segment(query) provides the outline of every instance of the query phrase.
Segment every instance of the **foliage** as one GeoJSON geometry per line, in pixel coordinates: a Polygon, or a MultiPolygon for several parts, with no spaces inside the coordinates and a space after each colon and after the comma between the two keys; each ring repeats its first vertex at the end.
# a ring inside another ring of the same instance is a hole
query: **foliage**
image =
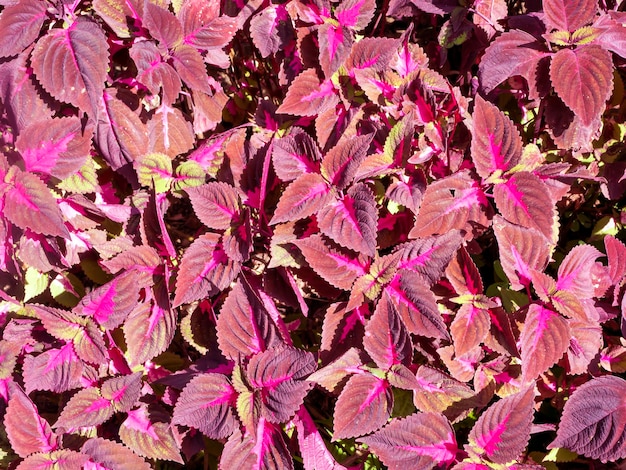
{"type": "Polygon", "coordinates": [[[331,0],[0,0],[0,416],[0,462],[12,469],[131,469],[146,468],[339,469],[380,468],[523,469],[616,462],[626,457],[625,309],[626,247],[623,243],[625,168],[624,61],[626,57],[626,16],[615,2],[578,1],[331,0]]]}

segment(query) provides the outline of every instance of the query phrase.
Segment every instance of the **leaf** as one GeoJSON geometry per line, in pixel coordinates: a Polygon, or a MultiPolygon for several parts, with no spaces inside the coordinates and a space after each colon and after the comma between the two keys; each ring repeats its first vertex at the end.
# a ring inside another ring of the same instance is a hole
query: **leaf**
{"type": "Polygon", "coordinates": [[[591,245],[581,245],[573,247],[560,264],[558,271],[558,278],[556,286],[557,290],[565,290],[577,297],[581,299],[591,299],[594,295],[594,284],[592,276],[592,269],[598,257],[603,256],[601,252],[591,245]]]}
{"type": "Polygon", "coordinates": [[[109,50],[105,35],[99,25],[81,16],[66,29],[55,28],[48,31],[46,35],[38,41],[32,55],[32,67],[37,78],[47,92],[59,101],[75,105],[81,110],[91,115],[96,111],[95,107],[101,98],[107,74],[109,59],[109,50]]]}
{"type": "Polygon", "coordinates": [[[25,171],[43,173],[61,179],[65,179],[82,168],[88,158],[91,145],[91,130],[83,131],[79,119],[75,117],[67,117],[31,123],[21,131],[15,142],[16,148],[20,153],[24,161],[24,167],[25,171]]]}
{"type": "Polygon", "coordinates": [[[454,431],[448,420],[444,416],[434,413],[417,413],[402,419],[394,419],[382,429],[369,436],[357,440],[367,444],[390,470],[399,470],[408,468],[417,469],[429,469],[436,465],[445,466],[454,461],[458,450],[454,431]]]}
{"type": "Polygon", "coordinates": [[[352,375],[337,400],[334,413],[335,420],[334,425],[333,442],[370,433],[379,429],[387,422],[393,408],[393,396],[391,388],[386,381],[367,373],[352,375]]]}
{"type": "Polygon", "coordinates": [[[493,462],[502,464],[517,459],[527,445],[530,435],[534,401],[534,388],[530,387],[515,394],[502,399],[490,406],[480,417],[472,429],[469,436],[469,444],[471,451],[484,455],[493,462]]]}
{"type": "Polygon", "coordinates": [[[616,376],[604,376],[594,378],[577,388],[565,404],[555,440],[548,445],[548,449],[559,448],[565,448],[594,459],[599,459],[604,463],[617,460],[626,456],[626,447],[624,437],[626,433],[624,415],[625,407],[623,398],[626,387],[626,380],[616,376]]]}
{"type": "Polygon", "coordinates": [[[572,320],[569,322],[571,335],[569,342],[569,346],[566,352],[569,366],[569,370],[571,374],[583,374],[589,372],[591,361],[597,357],[604,343],[602,333],[602,329],[600,325],[594,322],[572,320]]]}
{"type": "Polygon", "coordinates": [[[377,37],[366,37],[353,44],[349,56],[346,60],[345,65],[348,70],[370,68],[377,71],[381,71],[385,70],[396,53],[399,45],[398,39],[377,37]]]}
{"type": "Polygon", "coordinates": [[[280,50],[285,48],[293,38],[294,34],[293,28],[287,10],[284,5],[270,5],[253,16],[250,22],[250,35],[256,47],[261,52],[261,56],[265,58],[272,54],[276,54],[280,50]]]}
{"type": "Polygon", "coordinates": [[[352,310],[360,305],[364,305],[368,302],[373,301],[379,297],[382,288],[392,280],[396,273],[400,253],[396,252],[391,254],[380,257],[377,256],[371,263],[369,267],[369,272],[363,276],[359,277],[353,286],[348,303],[346,307],[347,310],[352,310]]]}
{"type": "Polygon", "coordinates": [[[135,0],[93,0],[93,5],[94,9],[97,13],[115,33],[120,38],[131,38],[131,31],[138,27],[139,17],[143,16],[143,3],[135,0]]]}
{"type": "Polygon", "coordinates": [[[597,11],[597,3],[593,0],[543,0],[544,20],[548,28],[572,32],[592,22],[595,18],[597,11]]]}
{"type": "Polygon", "coordinates": [[[228,358],[237,360],[239,355],[248,356],[261,352],[276,346],[281,343],[277,329],[269,314],[261,302],[255,295],[249,287],[239,280],[233,287],[224,302],[217,320],[217,336],[221,352],[228,358]]]}
{"type": "Polygon", "coordinates": [[[135,404],[140,397],[142,385],[142,372],[137,372],[132,374],[108,379],[104,381],[100,390],[103,398],[109,401],[115,412],[128,412],[135,404]]]}
{"type": "Polygon", "coordinates": [[[462,295],[481,295],[484,291],[482,279],[478,268],[464,246],[461,246],[454,256],[446,269],[445,273],[447,278],[456,292],[462,295]]]}
{"type": "Polygon", "coordinates": [[[38,37],[42,26],[47,16],[45,3],[35,0],[26,0],[13,5],[6,5],[0,15],[0,30],[4,32],[0,38],[0,57],[9,57],[20,53],[34,42],[38,37]]]}
{"type": "Polygon", "coordinates": [[[127,355],[130,366],[136,366],[152,359],[166,350],[170,344],[176,331],[177,319],[176,311],[171,308],[165,291],[159,297],[152,302],[145,302],[140,304],[130,313],[123,326],[124,336],[128,347],[127,355]]]}
{"type": "Polygon", "coordinates": [[[357,183],[349,188],[346,195],[332,204],[328,203],[319,210],[317,218],[320,231],[342,246],[371,257],[375,256],[377,244],[376,240],[378,220],[377,208],[373,193],[365,183],[357,183]]]}
{"type": "Polygon", "coordinates": [[[508,181],[496,185],[494,189],[494,196],[496,205],[505,219],[510,222],[524,227],[536,229],[544,235],[548,241],[552,242],[555,237],[555,208],[552,199],[545,196],[550,193],[545,183],[531,172],[518,172],[511,176],[508,181]]]}
{"type": "Polygon", "coordinates": [[[261,391],[263,407],[262,414],[269,422],[278,424],[288,421],[302,405],[304,399],[312,384],[302,379],[315,371],[317,363],[314,357],[311,353],[290,347],[277,347],[254,355],[250,360],[246,369],[246,373],[250,386],[261,391]]]}
{"type": "Polygon", "coordinates": [[[231,41],[238,28],[238,19],[220,14],[219,5],[208,4],[202,0],[190,0],[184,2],[178,14],[180,20],[183,26],[184,34],[184,42],[191,45],[200,50],[208,50],[221,49],[231,41]]]}
{"type": "Polygon", "coordinates": [[[149,138],[149,151],[152,153],[159,153],[167,155],[171,160],[179,155],[184,154],[193,148],[194,144],[194,138],[192,126],[185,118],[180,110],[173,108],[163,102],[162,105],[152,115],[148,121],[147,127],[149,138]]]}
{"type": "Polygon", "coordinates": [[[605,108],[605,104],[611,95],[613,88],[613,66],[611,54],[599,46],[591,44],[591,45],[580,46],[575,49],[562,49],[556,52],[550,64],[550,78],[557,94],[563,101],[582,121],[584,125],[589,126],[596,118],[602,114],[605,108]]]}
{"type": "Polygon", "coordinates": [[[141,405],[138,409],[128,411],[128,416],[119,429],[119,435],[122,442],[139,455],[149,458],[154,459],[170,460],[182,464],[184,463],[180,455],[177,443],[169,423],[169,416],[164,410],[150,409],[141,405]]]}
{"type": "Polygon", "coordinates": [[[289,87],[282,103],[277,110],[277,113],[290,114],[298,116],[315,116],[334,107],[339,102],[334,86],[329,79],[321,83],[317,77],[315,69],[311,68],[299,74],[294,80],[289,87]]]}
{"type": "Polygon", "coordinates": [[[33,454],[29,456],[16,467],[16,470],[31,470],[35,469],[40,470],[80,470],[85,469],[90,457],[79,452],[66,449],[60,449],[49,452],[33,454]]]}
{"type": "Polygon", "coordinates": [[[189,189],[187,191],[196,214],[202,223],[211,229],[224,230],[229,228],[234,218],[238,215],[239,209],[239,200],[238,195],[234,187],[226,183],[220,182],[212,182],[189,189]]]}
{"type": "Polygon", "coordinates": [[[192,90],[196,90],[210,94],[211,90],[205,64],[201,55],[196,49],[191,46],[183,44],[179,46],[173,51],[172,56],[173,65],[180,77],[192,90]]]}
{"type": "Polygon", "coordinates": [[[471,405],[475,393],[469,386],[434,368],[424,365],[419,367],[416,376],[417,386],[414,391],[413,400],[414,404],[420,411],[429,412],[442,413],[451,420],[459,416],[459,411],[466,411],[468,401],[471,405]]]}
{"type": "MultiPolygon", "coordinates": [[[[540,59],[550,54],[543,49],[535,37],[525,31],[517,30],[511,30],[501,34],[487,48],[479,64],[479,75],[481,85],[485,92],[489,93],[498,85],[510,77],[520,75],[524,77],[529,84],[535,83],[535,76],[540,59]]],[[[531,94],[534,91],[531,85],[531,94]]]]}
{"type": "Polygon", "coordinates": [[[374,134],[367,134],[354,137],[350,139],[342,139],[340,142],[327,152],[322,161],[321,168],[321,175],[328,181],[330,185],[334,186],[341,190],[345,189],[352,181],[357,171],[359,166],[365,157],[373,138],[374,134]]]}
{"type": "Polygon", "coordinates": [[[429,286],[433,285],[440,279],[453,256],[461,245],[463,239],[459,231],[453,230],[442,235],[430,237],[421,238],[399,245],[398,250],[402,252],[402,258],[398,265],[398,269],[406,269],[414,271],[419,274],[429,286]]]}
{"type": "Polygon", "coordinates": [[[115,97],[111,89],[106,89],[102,100],[96,128],[95,142],[109,165],[115,170],[147,153],[149,140],[146,126],[128,106],[115,97]]]}
{"type": "Polygon", "coordinates": [[[294,470],[293,460],[285,442],[281,431],[275,426],[261,418],[257,426],[244,436],[238,431],[233,434],[226,443],[220,459],[220,468],[227,469],[274,470],[294,470]]]}
{"type": "Polygon", "coordinates": [[[338,392],[339,384],[343,382],[345,378],[354,373],[361,372],[360,367],[363,363],[361,356],[362,353],[354,347],[349,349],[337,359],[329,364],[310,375],[307,380],[315,382],[333,394],[338,392]]]}
{"type": "Polygon", "coordinates": [[[319,162],[322,158],[321,154],[313,138],[306,132],[300,128],[294,127],[289,134],[279,139],[275,139],[272,149],[272,161],[274,169],[278,177],[284,182],[293,181],[305,173],[315,173],[319,172],[319,162]]]}
{"type": "Polygon", "coordinates": [[[606,255],[608,259],[608,272],[613,284],[616,285],[626,276],[626,246],[621,241],[610,235],[609,235],[604,238],[604,242],[606,251],[606,255]]]}
{"type": "Polygon", "coordinates": [[[236,392],[227,377],[222,374],[214,373],[204,373],[196,376],[186,385],[175,405],[172,420],[172,424],[186,425],[197,429],[207,436],[214,439],[224,439],[233,433],[237,423],[232,412],[232,407],[236,398],[236,392]]]}
{"type": "Polygon", "coordinates": [[[520,162],[522,151],[522,139],[513,121],[495,106],[483,99],[478,95],[475,101],[475,107],[473,115],[473,126],[471,146],[472,159],[480,176],[485,179],[495,173],[505,173],[513,168],[520,162]]]}
{"type": "Polygon", "coordinates": [[[150,465],[143,459],[134,453],[128,448],[121,444],[98,437],[94,437],[86,441],[81,448],[81,452],[90,456],[92,461],[102,465],[104,468],[118,470],[150,470],[150,465]]]}
{"type": "Polygon", "coordinates": [[[81,379],[84,371],[83,363],[75,353],[72,343],[67,343],[59,349],[52,348],[35,357],[28,355],[24,357],[23,374],[26,393],[30,393],[34,390],[47,390],[59,393],[82,387],[81,379]]]}
{"type": "Polygon", "coordinates": [[[461,356],[470,351],[484,341],[489,331],[491,324],[490,316],[488,310],[475,307],[473,304],[463,304],[458,310],[450,327],[450,332],[452,336],[456,357],[461,356]]]}
{"type": "Polygon", "coordinates": [[[328,184],[318,173],[304,173],[289,184],[280,197],[275,211],[270,223],[274,224],[285,222],[293,221],[308,217],[320,211],[334,200],[333,194],[328,184]]]}
{"type": "Polygon", "coordinates": [[[219,242],[220,236],[214,233],[206,233],[197,238],[185,251],[178,273],[176,294],[173,303],[174,307],[210,296],[222,290],[226,289],[237,276],[240,270],[240,264],[232,260],[227,256],[219,242]]]}
{"type": "Polygon", "coordinates": [[[409,238],[425,237],[438,234],[444,234],[452,230],[461,229],[471,233],[478,226],[487,226],[490,207],[485,194],[477,182],[465,170],[455,174],[435,181],[428,186],[424,195],[421,206],[416,218],[416,224],[409,233],[409,238]]]}
{"type": "Polygon", "coordinates": [[[537,304],[530,304],[520,339],[523,378],[526,382],[531,381],[544,372],[561,358],[569,346],[570,330],[568,323],[564,318],[549,309],[537,304]]]}
{"type": "Polygon", "coordinates": [[[99,388],[95,387],[90,387],[77,391],[65,405],[53,427],[56,428],[61,428],[66,432],[71,432],[76,429],[84,427],[95,426],[103,423],[113,416],[114,412],[113,404],[107,399],[103,397],[99,388]]]}
{"type": "Polygon", "coordinates": [[[374,313],[367,323],[365,329],[365,334],[362,345],[378,367],[384,370],[389,370],[393,365],[400,364],[410,365],[412,361],[412,344],[410,336],[397,311],[396,307],[389,298],[385,293],[377,303],[374,313]]]}
{"type": "Polygon", "coordinates": [[[396,277],[385,289],[391,300],[396,306],[405,325],[410,333],[431,338],[449,338],[446,326],[439,312],[434,294],[418,274],[407,270],[401,270],[396,277]]]}
{"type": "Polygon", "coordinates": [[[23,229],[29,229],[37,233],[52,236],[57,236],[69,239],[70,237],[59,208],[55,199],[46,185],[36,175],[18,170],[14,173],[9,172],[7,179],[12,173],[12,178],[6,181],[9,185],[4,197],[4,206],[3,215],[12,223],[23,229]]]}
{"type": "Polygon", "coordinates": [[[158,5],[152,2],[145,2],[142,20],[143,25],[149,30],[151,36],[158,41],[163,48],[170,51],[182,43],[183,35],[182,26],[177,17],[172,14],[169,10],[158,5]]]}
{"type": "Polygon", "coordinates": [[[336,72],[346,59],[350,51],[354,38],[351,30],[339,24],[333,24],[326,22],[318,27],[319,55],[319,62],[326,78],[330,78],[336,72]]]}
{"type": "Polygon", "coordinates": [[[366,274],[365,267],[365,261],[362,256],[358,255],[336,246],[319,234],[315,234],[305,239],[300,239],[293,242],[302,252],[307,262],[315,272],[327,282],[332,285],[340,289],[346,290],[350,290],[354,282],[357,277],[366,274]]]}
{"type": "Polygon", "coordinates": [[[4,416],[4,427],[12,449],[15,453],[24,458],[36,452],[48,452],[56,450],[60,447],[60,440],[58,436],[53,433],[47,421],[40,416],[36,406],[24,392],[21,388],[14,386],[4,416]]]}
{"type": "Polygon", "coordinates": [[[503,269],[511,285],[511,289],[518,290],[529,285],[532,279],[531,274],[532,270],[543,271],[547,265],[550,255],[550,247],[543,235],[535,229],[512,224],[500,216],[495,216],[493,222],[494,232],[498,242],[499,258],[503,269]]]}

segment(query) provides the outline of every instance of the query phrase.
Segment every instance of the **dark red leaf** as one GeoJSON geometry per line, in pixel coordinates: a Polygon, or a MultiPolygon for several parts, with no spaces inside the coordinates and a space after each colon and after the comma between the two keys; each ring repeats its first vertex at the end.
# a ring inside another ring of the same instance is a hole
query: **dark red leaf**
{"type": "Polygon", "coordinates": [[[311,136],[300,128],[294,127],[290,134],[275,140],[272,149],[272,161],[274,169],[279,178],[285,182],[295,180],[304,173],[314,173],[319,172],[319,161],[321,161],[322,157],[317,145],[311,136]]]}
{"type": "Polygon", "coordinates": [[[382,429],[369,436],[357,440],[368,445],[390,470],[416,469],[430,469],[436,466],[446,466],[456,459],[457,445],[454,431],[448,420],[444,416],[434,413],[417,413],[402,419],[394,419],[382,429]]]}
{"type": "Polygon", "coordinates": [[[304,173],[289,184],[279,199],[276,209],[270,223],[272,224],[293,221],[311,216],[321,210],[334,200],[333,194],[327,182],[317,173],[304,173]]]}
{"type": "Polygon", "coordinates": [[[565,448],[594,459],[598,459],[604,462],[617,460],[626,456],[626,426],[624,397],[626,393],[626,380],[616,376],[604,376],[595,378],[579,387],[566,402],[555,440],[547,448],[565,448]]]}
{"type": "Polygon", "coordinates": [[[40,30],[46,18],[46,4],[36,0],[25,0],[13,5],[9,5],[5,7],[0,15],[0,29],[3,33],[0,37],[0,57],[9,57],[18,54],[34,42],[38,38],[40,30]]]}
{"type": "Polygon", "coordinates": [[[327,152],[322,161],[321,174],[330,184],[341,190],[345,189],[352,181],[360,164],[366,156],[368,150],[374,134],[368,134],[340,140],[340,142],[327,152]]]}
{"type": "Polygon", "coordinates": [[[220,15],[219,3],[208,3],[202,0],[190,0],[183,3],[178,14],[180,20],[183,26],[184,34],[184,42],[193,46],[201,50],[210,50],[221,49],[231,41],[237,30],[238,26],[238,19],[224,15],[220,15]]]}
{"type": "Polygon", "coordinates": [[[452,259],[445,271],[446,276],[458,294],[463,295],[478,295],[483,294],[484,290],[482,279],[478,268],[465,247],[461,246],[455,255],[452,259]]]}

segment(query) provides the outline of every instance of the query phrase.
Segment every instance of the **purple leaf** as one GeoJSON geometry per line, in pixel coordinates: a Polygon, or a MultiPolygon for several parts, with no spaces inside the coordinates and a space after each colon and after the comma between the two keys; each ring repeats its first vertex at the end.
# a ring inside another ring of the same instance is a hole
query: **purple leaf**
{"type": "Polygon", "coordinates": [[[393,302],[389,299],[388,294],[384,294],[377,304],[374,313],[367,323],[365,329],[365,335],[363,341],[363,347],[378,366],[384,370],[390,369],[393,365],[400,364],[410,365],[412,358],[412,343],[406,328],[401,319],[393,302]]]}
{"type": "Polygon", "coordinates": [[[375,432],[371,435],[357,440],[368,445],[390,470],[400,470],[408,468],[419,469],[427,469],[436,466],[446,466],[453,462],[458,450],[454,431],[448,420],[444,416],[434,413],[417,413],[402,419],[394,419],[382,429],[375,432]]]}
{"type": "Polygon", "coordinates": [[[180,455],[178,445],[169,422],[169,416],[164,410],[154,409],[149,409],[143,405],[136,409],[128,411],[128,416],[119,428],[119,435],[122,442],[139,455],[148,458],[155,459],[170,460],[182,464],[184,463],[180,455]]]}
{"type": "Polygon", "coordinates": [[[262,10],[251,19],[250,24],[250,35],[255,45],[260,52],[262,57],[267,57],[272,54],[276,54],[280,50],[287,46],[289,42],[293,39],[294,31],[287,10],[284,5],[270,5],[262,10]]]}
{"type": "Polygon", "coordinates": [[[592,269],[598,257],[603,256],[601,252],[591,245],[581,245],[573,247],[561,263],[558,270],[558,278],[556,286],[557,290],[565,290],[579,298],[588,299],[594,297],[594,288],[592,276],[592,269]]]}
{"type": "Polygon", "coordinates": [[[248,356],[261,352],[276,346],[281,343],[277,329],[270,316],[260,300],[246,284],[239,280],[232,289],[224,302],[217,320],[217,336],[221,352],[228,358],[235,360],[241,355],[248,356]]]}
{"type": "Polygon", "coordinates": [[[319,173],[319,161],[321,161],[322,157],[317,145],[311,136],[300,128],[296,127],[292,129],[291,133],[279,139],[274,140],[274,144],[272,148],[272,161],[274,169],[279,178],[286,182],[295,180],[304,173],[319,173]]]}
{"type": "Polygon", "coordinates": [[[98,470],[102,469],[127,470],[150,470],[151,466],[128,448],[121,444],[98,437],[94,437],[86,441],[81,448],[81,452],[90,456],[92,461],[96,463],[98,470]]]}
{"type": "Polygon", "coordinates": [[[346,59],[349,53],[354,40],[353,33],[350,29],[339,24],[333,24],[325,22],[318,28],[319,48],[319,61],[325,76],[328,80],[336,72],[346,59]]]}
{"type": "Polygon", "coordinates": [[[24,161],[26,171],[43,173],[60,179],[64,179],[81,169],[87,158],[91,145],[91,131],[83,132],[78,118],[70,117],[35,122],[25,127],[16,140],[16,148],[21,154],[24,161]]]}
{"type": "Polygon", "coordinates": [[[517,459],[527,445],[530,435],[534,401],[534,388],[531,387],[502,399],[489,407],[480,417],[472,429],[469,436],[469,446],[472,452],[484,455],[493,462],[502,464],[517,459]]]}
{"type": "Polygon", "coordinates": [[[213,233],[206,233],[197,238],[184,253],[178,274],[176,294],[173,303],[174,307],[210,296],[228,287],[237,276],[240,270],[240,264],[230,259],[226,254],[223,247],[219,243],[220,235],[213,233]]]}
{"type": "Polygon", "coordinates": [[[36,452],[48,452],[56,450],[60,447],[60,440],[58,436],[53,433],[47,421],[41,417],[35,405],[21,389],[15,385],[12,390],[4,416],[4,425],[8,439],[11,445],[11,449],[21,457],[25,457],[36,452]]]}
{"type": "Polygon", "coordinates": [[[475,107],[473,115],[473,127],[471,147],[471,154],[478,173],[484,180],[495,172],[504,173],[510,170],[519,163],[522,151],[522,140],[519,133],[512,120],[501,111],[497,107],[477,96],[475,102],[475,107]]]}
{"type": "Polygon", "coordinates": [[[532,270],[543,271],[547,265],[550,254],[549,244],[540,232],[534,229],[512,224],[500,216],[495,216],[493,222],[494,232],[497,240],[501,264],[503,269],[509,280],[512,289],[518,290],[530,284],[532,270]]]}
{"type": "Polygon", "coordinates": [[[572,32],[592,22],[596,15],[598,5],[595,0],[546,0],[542,1],[544,13],[544,21],[549,28],[565,31],[572,32]]]}
{"type": "Polygon", "coordinates": [[[339,384],[343,382],[345,378],[354,373],[362,373],[360,367],[363,363],[362,354],[357,348],[351,348],[337,359],[329,364],[310,375],[307,380],[315,382],[327,390],[332,393],[338,392],[339,384]]]}
{"type": "Polygon", "coordinates": [[[177,17],[173,15],[170,11],[151,2],[146,2],[144,8],[142,21],[144,26],[149,30],[151,36],[158,41],[165,50],[172,50],[182,43],[183,35],[182,26],[177,17]]]}
{"type": "Polygon", "coordinates": [[[4,206],[3,215],[12,223],[23,229],[28,229],[46,235],[63,237],[69,239],[70,235],[66,227],[60,210],[55,199],[46,185],[36,175],[20,171],[15,167],[16,172],[10,171],[4,181],[9,184],[4,197],[4,206]]]}
{"type": "MultiPolygon", "coordinates": [[[[161,265],[161,259],[158,253],[153,247],[145,245],[131,247],[126,249],[112,258],[101,263],[112,273],[117,273],[122,270],[129,270],[154,275],[157,267],[161,265]]],[[[154,284],[151,279],[149,282],[141,286],[144,287],[154,284]]],[[[138,277],[141,281],[142,276],[138,277]]]]}
{"type": "Polygon", "coordinates": [[[14,5],[10,5],[5,7],[0,15],[0,30],[4,32],[0,38],[0,57],[9,57],[18,54],[34,42],[38,37],[42,26],[46,18],[46,4],[36,0],[26,0],[14,5]]]}
{"type": "Polygon", "coordinates": [[[370,433],[379,429],[387,422],[393,408],[393,394],[390,385],[384,380],[367,373],[352,375],[337,400],[334,413],[335,420],[334,425],[333,442],[343,439],[360,436],[370,433]]]}
{"type": "Polygon", "coordinates": [[[524,227],[537,229],[545,236],[548,241],[552,241],[555,237],[555,207],[551,198],[545,197],[549,192],[547,186],[540,178],[529,172],[514,173],[507,182],[498,184],[494,187],[494,195],[496,204],[502,215],[507,221],[524,227]]]}
{"type": "Polygon", "coordinates": [[[315,272],[327,282],[332,285],[340,289],[346,290],[350,290],[356,278],[366,274],[363,256],[352,253],[338,247],[320,235],[313,235],[305,239],[297,240],[296,245],[302,252],[307,262],[315,272]]]}
{"type": "Polygon", "coordinates": [[[23,374],[26,393],[30,393],[34,390],[48,390],[59,393],[82,387],[81,379],[83,374],[84,368],[83,363],[76,354],[72,343],[67,343],[59,349],[52,348],[39,355],[34,357],[30,355],[25,356],[23,367],[23,374]]]}
{"type": "MultiPolygon", "coordinates": [[[[487,49],[479,64],[479,74],[481,85],[487,94],[498,85],[510,77],[521,75],[531,84],[536,82],[535,76],[540,59],[547,56],[548,52],[544,50],[535,37],[524,31],[512,30],[504,33],[494,40],[487,49]]],[[[535,91],[531,88],[531,94],[535,91]]]]}
{"type": "Polygon", "coordinates": [[[291,418],[302,404],[305,397],[312,384],[302,379],[315,371],[316,367],[316,362],[312,354],[292,347],[280,347],[267,350],[253,356],[247,366],[246,373],[250,386],[261,391],[263,407],[262,414],[269,422],[276,423],[286,422],[291,418]]]}
{"type": "Polygon", "coordinates": [[[81,16],[66,29],[58,28],[50,29],[46,35],[38,41],[32,55],[32,67],[37,78],[48,93],[58,100],[75,105],[82,111],[93,113],[97,109],[93,109],[99,101],[103,91],[109,63],[109,48],[104,34],[99,25],[81,16]]]}
{"type": "Polygon", "coordinates": [[[548,445],[548,449],[557,448],[565,448],[594,459],[599,459],[604,463],[626,457],[625,433],[626,429],[624,396],[626,391],[626,382],[622,378],[615,376],[603,376],[592,379],[575,390],[565,404],[563,412],[555,440],[548,445]]]}
{"type": "Polygon", "coordinates": [[[458,310],[450,327],[450,332],[452,336],[456,356],[461,356],[480,344],[486,337],[489,332],[491,324],[489,312],[487,310],[475,307],[473,304],[463,304],[458,310]]]}
{"type": "Polygon", "coordinates": [[[317,218],[320,231],[342,246],[355,251],[363,253],[368,256],[373,257],[376,252],[376,241],[378,218],[377,208],[373,193],[365,183],[357,183],[349,188],[346,195],[332,204],[327,203],[319,210],[317,218]]]}
{"type": "Polygon", "coordinates": [[[283,222],[293,221],[311,216],[321,210],[334,200],[333,194],[328,184],[318,173],[304,173],[288,185],[282,194],[279,200],[275,211],[270,223],[275,224],[283,222]]]}
{"type": "Polygon", "coordinates": [[[556,52],[550,64],[550,78],[557,94],[563,101],[581,120],[584,125],[589,126],[604,111],[606,102],[609,98],[613,89],[613,66],[611,54],[599,46],[591,44],[577,47],[576,49],[562,49],[556,52]]]}
{"type": "Polygon", "coordinates": [[[176,403],[172,420],[172,424],[179,424],[196,428],[209,437],[215,439],[224,439],[234,432],[236,425],[236,421],[232,412],[232,406],[236,399],[236,392],[227,377],[221,374],[213,373],[206,373],[195,376],[185,387],[176,403]]]}
{"type": "Polygon", "coordinates": [[[62,428],[66,433],[82,427],[96,426],[105,422],[114,414],[113,404],[107,399],[102,396],[99,388],[95,387],[89,387],[79,391],[74,395],[70,399],[65,405],[54,425],[55,428],[62,428]]]}
{"type": "Polygon", "coordinates": [[[358,136],[348,139],[342,139],[340,142],[327,152],[322,161],[321,172],[322,176],[332,185],[341,190],[345,189],[352,181],[360,164],[366,156],[368,150],[374,134],[367,134],[358,136]]]}
{"type": "Polygon", "coordinates": [[[298,75],[289,87],[284,99],[282,103],[277,110],[277,113],[292,114],[298,116],[315,116],[322,113],[327,110],[332,108],[339,102],[334,86],[330,80],[320,83],[314,68],[306,70],[298,75]]]}
{"type": "Polygon", "coordinates": [[[86,468],[90,457],[82,453],[66,449],[60,449],[49,452],[33,454],[29,456],[16,467],[16,470],[81,470],[86,468]]]}
{"type": "Polygon", "coordinates": [[[238,215],[239,209],[238,195],[234,187],[226,183],[218,182],[211,182],[204,185],[187,189],[194,211],[203,224],[212,229],[223,230],[229,228],[233,219],[238,215]]]}
{"type": "Polygon", "coordinates": [[[528,311],[520,338],[523,380],[527,382],[533,380],[554,364],[559,361],[569,346],[570,330],[567,320],[551,310],[537,304],[531,304],[528,311]]]}
{"type": "Polygon", "coordinates": [[[410,238],[421,238],[437,234],[444,234],[455,229],[462,229],[471,234],[476,226],[487,226],[490,207],[485,194],[477,182],[470,175],[468,171],[462,171],[455,174],[435,181],[428,186],[423,198],[419,213],[416,218],[416,224],[409,234],[410,238]]]}
{"type": "Polygon", "coordinates": [[[404,323],[410,333],[431,338],[449,338],[446,326],[439,312],[434,294],[417,273],[406,270],[401,270],[396,277],[385,289],[391,300],[395,304],[404,323]]]}
{"type": "Polygon", "coordinates": [[[138,27],[139,18],[143,16],[143,2],[136,0],[93,0],[93,6],[98,15],[102,18],[115,33],[119,38],[130,38],[132,30],[138,27]]]}
{"type": "Polygon", "coordinates": [[[132,374],[108,379],[102,384],[101,390],[101,394],[104,399],[109,401],[115,412],[128,412],[135,404],[140,397],[142,385],[142,372],[137,372],[132,374]]]}
{"type": "Polygon", "coordinates": [[[451,231],[440,236],[422,238],[399,245],[398,249],[402,251],[402,258],[398,265],[398,269],[405,269],[412,270],[420,274],[429,287],[434,284],[440,279],[453,256],[457,251],[463,240],[459,231],[451,231]]]}
{"type": "Polygon", "coordinates": [[[226,443],[220,459],[220,468],[227,469],[274,470],[293,470],[293,460],[279,428],[262,419],[257,426],[244,436],[237,430],[226,443]]]}

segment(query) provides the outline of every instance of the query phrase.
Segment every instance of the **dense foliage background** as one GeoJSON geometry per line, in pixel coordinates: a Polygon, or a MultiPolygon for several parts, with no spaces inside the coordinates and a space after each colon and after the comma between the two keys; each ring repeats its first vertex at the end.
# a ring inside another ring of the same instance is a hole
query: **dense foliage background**
{"type": "Polygon", "coordinates": [[[285,0],[0,0],[0,416],[0,465],[12,469],[140,469],[144,468],[271,469],[391,469],[618,468],[626,453],[626,359],[624,210],[626,181],[624,83],[626,15],[616,1],[576,0],[285,0]]]}

